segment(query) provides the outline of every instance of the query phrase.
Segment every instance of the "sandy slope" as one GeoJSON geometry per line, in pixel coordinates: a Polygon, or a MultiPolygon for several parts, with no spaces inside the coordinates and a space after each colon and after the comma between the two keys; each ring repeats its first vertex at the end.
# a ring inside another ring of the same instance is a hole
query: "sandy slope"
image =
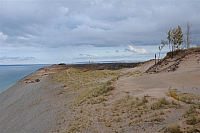
{"type": "MultiPolygon", "coordinates": [[[[177,92],[183,93],[190,94],[197,96],[197,101],[200,101],[200,61],[199,63],[200,58],[200,54],[190,54],[183,58],[182,58],[180,62],[176,71],[172,72],[164,72],[153,74],[145,74],[138,76],[137,74],[136,76],[124,77],[120,78],[115,84],[116,89],[114,93],[116,97],[124,96],[128,94],[134,97],[139,97],[146,96],[151,97],[148,99],[157,99],[163,97],[165,97],[170,100],[175,100],[171,97],[165,95],[168,93],[170,88],[171,89],[177,89],[177,92]]],[[[164,123],[160,124],[164,127],[170,124],[180,123],[179,124],[179,125],[183,131],[187,130],[187,126],[185,124],[185,119],[181,118],[186,111],[190,105],[182,102],[178,102],[183,106],[180,109],[172,111],[172,113],[168,113],[168,118],[165,119],[164,123]]],[[[155,62],[153,61],[146,63],[139,67],[133,68],[132,71],[139,70],[144,70],[141,68],[143,68],[151,63],[152,66],[155,62]]],[[[150,132],[155,132],[160,130],[158,129],[163,129],[158,126],[153,129],[151,127],[153,126],[146,126],[145,128],[150,132]]],[[[133,131],[136,132],[146,132],[148,131],[139,130],[137,131],[133,131]]],[[[199,129],[200,127],[196,127],[199,129]]]]}
{"type": "MultiPolygon", "coordinates": [[[[186,123],[183,117],[183,113],[187,110],[190,105],[166,95],[169,91],[169,89],[176,89],[182,93],[190,93],[196,96],[196,100],[200,100],[200,53],[185,56],[179,63],[177,70],[172,72],[162,72],[154,74],[143,73],[154,64],[154,60],[148,61],[137,67],[129,69],[121,70],[121,76],[111,85],[116,88],[106,95],[96,97],[88,100],[88,101],[101,100],[100,102],[92,104],[87,102],[87,100],[78,106],[74,104],[79,96],[81,96],[88,88],[70,93],[66,93],[67,91],[68,84],[64,85],[60,83],[52,83],[52,73],[56,73],[67,68],[60,66],[54,66],[42,69],[26,77],[16,84],[0,94],[0,133],[16,133],[21,132],[25,133],[46,132],[65,132],[69,131],[78,132],[154,132],[162,131],[168,124],[177,123],[181,126],[181,130],[186,130],[186,123]],[[174,107],[170,108],[165,108],[161,110],[152,110],[150,105],[162,97],[166,97],[168,101],[174,100],[183,106],[179,108],[174,107]],[[133,105],[138,108],[129,108],[129,101],[136,102],[137,104],[137,98],[141,99],[145,96],[149,102],[141,106],[133,105]],[[161,122],[153,119],[162,116],[160,115],[154,116],[163,111],[162,120],[161,122]],[[135,110],[137,114],[133,114],[135,110]]],[[[106,75],[104,80],[100,79],[97,82],[107,81],[106,75]]],[[[68,76],[71,80],[75,80],[76,76],[75,77],[68,76]]],[[[67,75],[71,74],[67,69],[67,75]]]]}
{"type": "Polygon", "coordinates": [[[50,71],[47,67],[45,72],[44,69],[42,69],[26,77],[5,91],[0,94],[0,133],[17,133],[21,132],[25,133],[48,132],[55,127],[56,123],[56,118],[58,113],[60,109],[59,103],[63,101],[63,97],[59,95],[59,90],[60,84],[52,84],[47,76],[51,73],[56,72],[61,68],[55,69],[53,66],[50,71]],[[35,82],[35,78],[36,79],[40,78],[40,82],[35,82]]]}

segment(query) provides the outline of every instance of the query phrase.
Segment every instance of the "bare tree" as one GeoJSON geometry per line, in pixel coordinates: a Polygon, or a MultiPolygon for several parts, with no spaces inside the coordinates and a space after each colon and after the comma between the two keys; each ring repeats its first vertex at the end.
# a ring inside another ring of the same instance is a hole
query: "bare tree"
{"type": "Polygon", "coordinates": [[[192,42],[192,39],[191,32],[192,34],[191,29],[191,25],[188,21],[187,23],[186,32],[186,47],[187,49],[191,47],[190,46],[192,42]]]}
{"type": "Polygon", "coordinates": [[[160,59],[160,55],[161,51],[164,47],[166,44],[167,46],[167,41],[161,40],[161,44],[163,45],[159,46],[159,54],[158,61],[160,59]]]}

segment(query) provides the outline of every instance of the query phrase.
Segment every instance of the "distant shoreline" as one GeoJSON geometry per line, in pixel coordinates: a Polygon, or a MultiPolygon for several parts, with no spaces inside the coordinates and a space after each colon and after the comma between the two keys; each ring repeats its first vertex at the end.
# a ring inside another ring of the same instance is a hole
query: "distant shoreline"
{"type": "Polygon", "coordinates": [[[59,65],[70,68],[71,67],[80,69],[84,69],[99,70],[116,70],[124,68],[133,68],[140,64],[141,63],[143,62],[126,63],[117,62],[115,63],[96,63],[80,64],[63,64],[65,63],[56,64],[54,65],[59,65]]]}
{"type": "Polygon", "coordinates": [[[95,61],[89,60],[91,61],[84,61],[70,62],[63,62],[65,61],[58,63],[43,64],[0,64],[0,68],[2,66],[35,66],[39,65],[40,67],[40,65],[49,66],[57,64],[59,64],[63,63],[68,65],[85,64],[92,64],[90,63],[97,64],[112,63],[135,63],[144,62],[148,60],[126,60],[112,61],[113,60],[107,61],[95,61]]]}
{"type": "Polygon", "coordinates": [[[30,74],[35,72],[37,70],[44,67],[45,66],[49,66],[51,65],[43,64],[36,64],[30,65],[32,64],[26,65],[28,64],[23,64],[21,65],[0,65],[0,93],[1,93],[7,89],[11,87],[16,83],[22,79],[30,74]]]}
{"type": "MultiPolygon", "coordinates": [[[[64,67],[71,67],[81,69],[101,70],[116,70],[124,68],[131,68],[135,67],[139,64],[142,62],[139,62],[120,62],[111,62],[107,63],[106,61],[101,63],[96,63],[90,62],[92,63],[86,63],[86,62],[82,64],[66,64],[62,63],[58,64],[24,64],[6,65],[0,65],[1,70],[5,68],[10,68],[31,67],[35,67],[33,66],[39,67],[32,71],[26,73],[28,74],[23,74],[22,76],[12,77],[11,77],[6,80],[7,79],[2,79],[1,83],[5,82],[9,82],[6,84],[0,84],[0,93],[1,93],[11,87],[16,83],[19,82],[19,81],[32,73],[34,73],[38,70],[48,66],[58,65],[62,65],[64,67]],[[5,80],[7,81],[4,81],[5,80]]],[[[5,76],[4,74],[3,76],[5,76]]],[[[3,77],[0,77],[1,78],[3,77]]]]}
{"type": "Polygon", "coordinates": [[[53,64],[12,64],[8,65],[8,64],[3,65],[5,64],[1,65],[0,66],[1,67],[14,66],[49,66],[53,64]]]}

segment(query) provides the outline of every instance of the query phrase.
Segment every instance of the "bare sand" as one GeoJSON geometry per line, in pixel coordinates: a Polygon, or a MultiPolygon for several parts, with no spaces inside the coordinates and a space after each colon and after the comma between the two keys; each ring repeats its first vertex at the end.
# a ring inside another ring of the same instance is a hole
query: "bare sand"
{"type": "MultiPolygon", "coordinates": [[[[61,70],[65,70],[65,68],[61,66],[54,66],[41,69],[23,79],[5,91],[0,94],[0,133],[24,133],[71,132],[97,132],[101,133],[106,132],[125,132],[129,133],[136,132],[164,132],[164,129],[171,124],[179,124],[181,131],[188,131],[190,127],[194,126],[196,132],[200,132],[200,125],[197,123],[200,122],[200,109],[196,108],[197,113],[195,114],[199,121],[193,125],[187,124],[187,119],[182,116],[192,104],[196,105],[200,99],[200,53],[191,53],[180,60],[175,71],[169,71],[165,68],[170,66],[174,62],[172,59],[168,59],[166,65],[159,65],[156,69],[161,71],[154,73],[144,73],[148,68],[154,65],[155,60],[148,61],[134,68],[119,70],[120,76],[111,84],[115,89],[111,91],[106,95],[102,95],[88,99],[78,105],[76,104],[78,100],[89,88],[83,83],[86,86],[73,92],[72,91],[68,92],[71,82],[53,82],[54,73],[58,74],[61,70]],[[157,110],[152,110],[152,104],[158,101],[161,98],[165,98],[169,101],[175,101],[178,105],[174,104],[157,110]],[[193,100],[193,104],[181,101],[169,94],[170,90],[174,90],[177,94],[190,94],[193,100]],[[143,102],[140,106],[136,99],[142,100],[145,97],[149,102],[143,102]],[[133,108],[128,108],[133,105],[133,108]]],[[[70,80],[78,80],[68,68],[66,73],[70,80]]],[[[105,79],[95,79],[96,84],[109,80],[113,77],[107,77],[104,75],[105,79]]],[[[82,80],[86,82],[86,79],[82,80]]]]}
{"type": "Polygon", "coordinates": [[[61,97],[59,91],[61,87],[60,84],[52,84],[49,78],[50,74],[57,72],[64,68],[57,66],[55,67],[41,69],[32,74],[29,75],[5,91],[0,94],[0,132],[3,133],[36,133],[49,132],[50,130],[55,128],[57,115],[60,110],[59,103],[63,101],[63,98],[65,101],[70,97],[66,98],[61,97]],[[37,78],[41,81],[36,82],[37,78]]]}

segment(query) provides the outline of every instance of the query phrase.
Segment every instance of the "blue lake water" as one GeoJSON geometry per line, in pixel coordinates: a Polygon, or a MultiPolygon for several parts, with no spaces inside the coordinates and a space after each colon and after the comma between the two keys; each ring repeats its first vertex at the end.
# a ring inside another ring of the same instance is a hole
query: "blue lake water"
{"type": "Polygon", "coordinates": [[[48,65],[0,65],[0,93],[8,88],[13,85],[21,79],[37,70],[40,68],[41,68],[45,66],[50,66],[48,65]]]}

